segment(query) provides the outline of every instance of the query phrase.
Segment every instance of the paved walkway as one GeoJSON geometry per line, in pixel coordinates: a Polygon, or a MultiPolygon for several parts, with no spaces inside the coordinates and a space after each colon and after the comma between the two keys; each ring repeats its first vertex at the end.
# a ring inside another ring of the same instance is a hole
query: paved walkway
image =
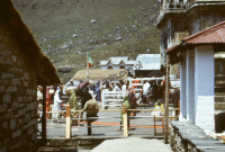
{"type": "Polygon", "coordinates": [[[90,151],[93,152],[124,152],[172,152],[169,145],[165,145],[163,140],[151,139],[145,139],[137,137],[130,137],[122,139],[107,140],[102,143],[90,151]]]}

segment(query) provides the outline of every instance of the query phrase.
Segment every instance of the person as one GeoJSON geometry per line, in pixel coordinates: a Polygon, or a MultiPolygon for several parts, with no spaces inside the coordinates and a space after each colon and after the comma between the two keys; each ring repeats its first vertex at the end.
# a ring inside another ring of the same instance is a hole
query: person
{"type": "MultiPolygon", "coordinates": [[[[124,98],[123,106],[124,104],[126,107],[126,109],[130,109],[131,105],[130,107],[129,97],[126,95],[124,98]]],[[[116,131],[121,131],[122,130],[123,120],[123,111],[121,111],[121,117],[120,126],[118,130],[116,131]]],[[[127,118],[128,130],[132,130],[130,128],[130,122],[128,116],[127,118]]],[[[131,115],[130,114],[129,110],[128,112],[127,110],[127,116],[131,115]]]]}
{"type": "MultiPolygon", "coordinates": [[[[62,85],[58,86],[54,97],[54,99],[53,112],[59,111],[61,111],[61,103],[64,101],[60,99],[62,98],[60,97],[62,93],[63,87],[62,85]]],[[[53,113],[53,121],[54,123],[58,122],[58,117],[59,119],[60,113],[58,112],[57,113],[53,113]]]]}
{"type": "MultiPolygon", "coordinates": [[[[176,86],[177,87],[173,87],[175,88],[173,94],[172,94],[173,108],[179,108],[180,100],[180,89],[176,86]]],[[[175,116],[178,116],[179,114],[179,110],[176,110],[175,112],[175,116]]]]}
{"type": "Polygon", "coordinates": [[[143,103],[147,103],[147,96],[150,88],[150,84],[145,80],[144,79],[143,92],[143,103]]]}
{"type": "MultiPolygon", "coordinates": [[[[165,97],[166,83],[166,79],[164,79],[163,84],[163,92],[164,104],[165,102],[165,97]]],[[[169,90],[171,87],[171,81],[169,81],[169,90]]],[[[169,91],[169,96],[173,95],[172,94],[170,90],[169,91]]]]}
{"type": "Polygon", "coordinates": [[[112,84],[110,84],[109,87],[109,91],[113,91],[113,87],[114,88],[112,84]]]}
{"type": "Polygon", "coordinates": [[[43,100],[43,87],[42,86],[38,86],[37,95],[37,101],[39,101],[43,100]]]}
{"type": "Polygon", "coordinates": [[[97,115],[99,110],[98,105],[96,100],[92,99],[88,100],[85,104],[84,109],[83,107],[82,112],[87,111],[86,113],[87,123],[87,128],[88,136],[92,135],[91,123],[94,121],[98,120],[96,119],[89,119],[87,118],[94,117],[98,117],[97,115]]]}
{"type": "MultiPolygon", "coordinates": [[[[38,86],[37,95],[37,105],[38,109],[37,107],[38,112],[44,111],[43,110],[43,87],[42,86],[38,86]]],[[[42,116],[41,113],[40,116],[42,116]]]]}
{"type": "Polygon", "coordinates": [[[105,82],[106,83],[106,87],[108,90],[110,86],[108,78],[107,79],[105,82]]]}
{"type": "Polygon", "coordinates": [[[100,86],[100,82],[99,80],[95,86],[94,91],[96,95],[96,100],[99,101],[101,100],[101,93],[100,86]]]}
{"type": "Polygon", "coordinates": [[[51,117],[49,113],[47,113],[49,110],[50,112],[50,106],[52,103],[52,94],[50,94],[49,90],[50,92],[50,87],[47,87],[46,93],[46,117],[47,119],[51,119],[51,117]]]}
{"type": "Polygon", "coordinates": [[[127,81],[126,86],[127,91],[129,87],[129,81],[127,81]]]}
{"type": "Polygon", "coordinates": [[[157,91],[158,87],[156,83],[156,80],[153,80],[151,87],[151,99],[153,102],[154,104],[157,99],[157,91]]]}
{"type": "MultiPolygon", "coordinates": [[[[85,91],[80,91],[81,97],[81,109],[83,109],[85,105],[85,104],[88,100],[92,99],[92,96],[89,92],[89,88],[87,87],[86,89],[82,89],[85,91]]],[[[81,112],[81,118],[83,118],[83,112],[81,112]]],[[[80,120],[83,121],[83,119],[80,120]]]]}
{"type": "MultiPolygon", "coordinates": [[[[132,83],[134,83],[132,88],[134,89],[138,86],[134,85],[140,83],[140,80],[136,80],[132,83]]],[[[133,79],[136,79],[136,76],[133,76],[133,79]]]]}
{"type": "Polygon", "coordinates": [[[91,93],[92,98],[95,98],[95,94],[94,89],[95,89],[95,85],[90,79],[87,87],[86,85],[86,88],[88,88],[90,95],[91,93]]]}
{"type": "MultiPolygon", "coordinates": [[[[135,109],[136,105],[137,105],[136,102],[136,97],[133,89],[132,88],[132,87],[129,88],[128,97],[130,105],[131,108],[134,109],[135,109]]],[[[136,116],[136,112],[134,110],[132,114],[130,115],[135,116],[136,116]]]]}
{"type": "Polygon", "coordinates": [[[160,102],[164,102],[163,93],[164,88],[163,87],[163,82],[161,81],[160,80],[159,85],[157,88],[156,94],[157,100],[162,101],[160,102]]]}
{"type": "MultiPolygon", "coordinates": [[[[70,98],[67,104],[70,106],[71,110],[71,118],[78,118],[79,116],[79,112],[75,112],[74,110],[79,110],[79,108],[77,98],[76,93],[75,91],[77,90],[70,89],[72,90],[68,90],[69,94],[70,94],[70,98]]],[[[71,124],[74,126],[77,126],[78,122],[77,120],[71,120],[71,124]]]]}
{"type": "Polygon", "coordinates": [[[127,85],[125,84],[128,82],[124,82],[122,86],[123,98],[126,96],[127,85]]]}
{"type": "Polygon", "coordinates": [[[120,91],[120,87],[118,82],[117,82],[113,90],[114,91],[120,91]]]}
{"type": "Polygon", "coordinates": [[[156,110],[152,112],[152,115],[158,116],[162,115],[163,117],[165,114],[164,106],[160,101],[156,101],[154,110],[156,110]],[[159,109],[160,109],[160,110],[159,111],[159,109]]]}
{"type": "Polygon", "coordinates": [[[79,110],[78,102],[77,99],[76,94],[74,90],[70,90],[70,98],[68,104],[70,105],[71,111],[71,117],[74,118],[78,118],[79,114],[78,112],[74,112],[73,110],[79,110]]]}

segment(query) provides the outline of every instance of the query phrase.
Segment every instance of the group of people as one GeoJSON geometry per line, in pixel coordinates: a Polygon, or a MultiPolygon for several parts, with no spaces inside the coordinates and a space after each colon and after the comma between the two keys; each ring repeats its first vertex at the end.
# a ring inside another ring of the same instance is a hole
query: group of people
{"type": "MultiPolygon", "coordinates": [[[[37,107],[38,112],[44,111],[43,110],[43,102],[47,103],[46,104],[46,118],[49,119],[53,119],[54,122],[57,122],[58,118],[62,116],[63,118],[64,114],[64,113],[58,111],[62,111],[62,107],[64,107],[63,102],[64,101],[60,98],[63,96],[62,88],[63,90],[63,85],[58,85],[56,86],[47,86],[46,91],[47,92],[44,92],[43,93],[43,88],[42,86],[38,86],[37,91],[37,102],[38,106],[37,107]],[[46,96],[46,101],[43,101],[43,94],[45,93],[46,96]],[[49,111],[53,111],[53,113],[48,113],[49,111]],[[59,112],[56,112],[57,111],[59,112]]],[[[39,116],[41,116],[40,113],[39,116]]]]}
{"type": "MultiPolygon", "coordinates": [[[[130,86],[128,81],[123,81],[111,82],[107,81],[103,82],[100,87],[100,82],[94,83],[88,83],[82,89],[78,89],[79,87],[75,89],[67,89],[63,95],[63,85],[53,86],[48,86],[46,89],[46,118],[49,119],[53,118],[53,122],[57,123],[60,117],[64,117],[65,113],[60,112],[65,105],[69,105],[71,109],[71,118],[78,118],[80,115],[81,121],[83,120],[83,111],[88,111],[86,117],[87,118],[93,117],[97,117],[98,110],[98,106],[97,101],[101,101],[101,95],[100,91],[107,89],[110,91],[121,91],[126,92],[123,97],[124,101],[123,103],[127,109],[135,109],[137,105],[136,101],[137,101],[138,97],[136,93],[135,88],[140,89],[140,85],[135,85],[135,83],[141,83],[138,79],[133,82],[134,85],[130,86]],[[67,100],[61,97],[66,94],[70,98],[67,100]],[[51,109],[51,105],[53,113],[48,113],[51,109]],[[80,110],[81,108],[81,112],[77,112],[74,110],[80,110]],[[78,102],[80,101],[80,107],[78,102]]],[[[164,114],[164,104],[163,106],[165,95],[165,86],[166,80],[149,80],[151,81],[144,80],[143,82],[144,84],[140,93],[141,97],[141,103],[148,103],[149,99],[155,102],[155,109],[161,109],[161,114],[164,114]]],[[[43,94],[44,94],[42,86],[38,86],[37,96],[38,112],[43,110],[42,104],[43,100],[43,94]]],[[[180,90],[176,87],[173,93],[172,99],[174,103],[174,108],[179,108],[180,90]]],[[[87,119],[88,131],[88,135],[91,135],[91,123],[97,119],[87,119]]],[[[128,115],[132,116],[136,115],[135,111],[131,111],[133,112],[128,112],[128,115]]],[[[119,123],[122,125],[123,120],[119,123]]],[[[178,115],[178,110],[175,114],[178,115]]],[[[119,131],[121,130],[121,126],[118,130],[119,131]]],[[[128,127],[129,125],[129,118],[128,120],[128,127]]],[[[130,130],[129,126],[127,130],[130,130]]],[[[170,85],[171,88],[171,82],[170,85]]]]}
{"type": "MultiPolygon", "coordinates": [[[[160,80],[144,80],[144,84],[141,92],[142,100],[143,103],[147,103],[149,99],[154,102],[158,100],[162,101],[161,102],[165,101],[163,100],[165,97],[165,79],[164,81],[160,80]]],[[[171,82],[170,85],[171,87],[171,82]]]]}
{"type": "MultiPolygon", "coordinates": [[[[64,117],[65,117],[65,113],[61,112],[63,107],[66,105],[69,105],[71,110],[71,118],[78,118],[80,114],[81,122],[83,119],[83,112],[87,110],[86,117],[86,118],[93,117],[97,117],[98,110],[98,106],[97,102],[93,98],[89,91],[89,85],[85,86],[85,89],[79,89],[71,87],[69,87],[71,88],[66,90],[66,95],[70,97],[69,98],[68,100],[62,99],[63,93],[63,85],[59,85],[55,87],[49,85],[46,89],[46,116],[47,120],[52,118],[54,123],[57,123],[59,118],[64,117]],[[78,105],[78,101],[80,101],[81,105],[81,106],[78,105]],[[81,112],[74,111],[76,110],[80,110],[81,108],[81,112]],[[52,113],[47,112],[52,111],[52,113]],[[51,109],[52,106],[52,110],[51,109]]],[[[44,94],[42,86],[38,86],[37,95],[38,112],[44,111],[43,110],[43,94],[44,94]]],[[[87,119],[87,122],[88,126],[91,126],[91,122],[96,121],[93,119],[87,119]]],[[[88,135],[91,135],[91,127],[88,127],[88,135]]],[[[73,126],[73,122],[71,119],[72,124],[73,126]]]]}

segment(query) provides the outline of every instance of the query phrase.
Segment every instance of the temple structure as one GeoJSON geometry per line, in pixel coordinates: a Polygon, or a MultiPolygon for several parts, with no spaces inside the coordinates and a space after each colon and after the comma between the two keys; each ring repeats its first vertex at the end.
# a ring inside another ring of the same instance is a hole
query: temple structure
{"type": "Polygon", "coordinates": [[[133,60],[129,60],[128,56],[113,56],[115,57],[110,57],[109,60],[104,60],[100,61],[100,69],[133,69],[133,67],[135,63],[135,61],[133,60]]]}
{"type": "MultiPolygon", "coordinates": [[[[188,150],[188,144],[193,143],[191,140],[192,136],[197,139],[198,134],[194,135],[190,132],[185,132],[184,134],[177,128],[182,127],[186,128],[195,127],[190,124],[194,124],[204,130],[205,133],[218,132],[218,127],[220,131],[225,130],[224,126],[221,127],[221,122],[215,121],[217,118],[217,114],[224,114],[225,108],[225,76],[224,59],[225,29],[225,5],[225,1],[223,0],[218,1],[210,0],[161,0],[160,14],[157,20],[157,26],[160,30],[161,40],[161,44],[160,48],[162,56],[162,64],[166,65],[165,59],[166,55],[169,55],[171,68],[170,74],[180,77],[181,82],[180,111],[180,121],[186,121],[186,124],[176,123],[172,124],[172,128],[177,130],[170,135],[175,135],[177,137],[172,140],[177,141],[181,135],[182,147],[171,142],[172,147],[178,150],[178,151],[184,149],[188,150]],[[185,134],[191,138],[183,138],[185,134]]],[[[195,148],[199,150],[196,143],[195,148]]]]}

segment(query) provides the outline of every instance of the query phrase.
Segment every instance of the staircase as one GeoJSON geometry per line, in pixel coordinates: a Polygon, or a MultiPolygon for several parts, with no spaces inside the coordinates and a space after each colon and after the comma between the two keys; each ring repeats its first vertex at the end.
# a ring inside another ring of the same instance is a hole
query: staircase
{"type": "Polygon", "coordinates": [[[222,113],[220,112],[225,112],[225,58],[221,58],[221,57],[219,58],[215,58],[215,114],[222,113]]]}

